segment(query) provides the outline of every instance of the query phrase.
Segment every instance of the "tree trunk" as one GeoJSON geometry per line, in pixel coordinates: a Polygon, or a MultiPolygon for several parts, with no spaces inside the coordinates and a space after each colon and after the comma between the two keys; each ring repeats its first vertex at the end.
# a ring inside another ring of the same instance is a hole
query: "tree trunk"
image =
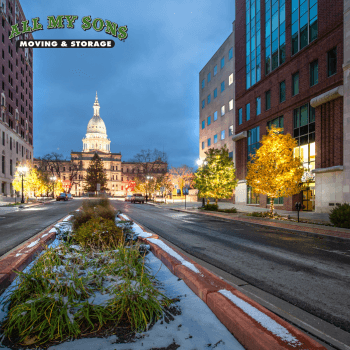
{"type": "Polygon", "coordinates": [[[274,198],[270,198],[270,215],[273,219],[274,215],[274,198]]]}
{"type": "Polygon", "coordinates": [[[215,199],[215,204],[218,205],[218,198],[215,199]]]}
{"type": "Polygon", "coordinates": [[[207,205],[211,204],[210,203],[210,200],[208,198],[207,200],[207,205]]]}

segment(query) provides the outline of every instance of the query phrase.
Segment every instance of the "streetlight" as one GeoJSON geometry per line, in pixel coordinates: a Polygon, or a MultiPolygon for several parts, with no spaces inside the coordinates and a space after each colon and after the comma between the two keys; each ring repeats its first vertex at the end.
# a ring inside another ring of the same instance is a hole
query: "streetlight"
{"type": "Polygon", "coordinates": [[[146,176],[147,181],[146,182],[146,204],[147,202],[148,197],[147,195],[147,191],[148,185],[147,187],[148,183],[148,180],[153,179],[153,176],[146,176]]]}
{"type": "Polygon", "coordinates": [[[19,173],[22,178],[22,196],[21,203],[24,203],[24,185],[23,180],[24,182],[24,176],[28,170],[28,167],[25,166],[21,166],[17,168],[17,169],[19,173]]]}
{"type": "Polygon", "coordinates": [[[55,181],[57,180],[56,176],[52,176],[51,175],[50,180],[53,181],[53,200],[55,198],[54,195],[54,191],[55,181]]]}

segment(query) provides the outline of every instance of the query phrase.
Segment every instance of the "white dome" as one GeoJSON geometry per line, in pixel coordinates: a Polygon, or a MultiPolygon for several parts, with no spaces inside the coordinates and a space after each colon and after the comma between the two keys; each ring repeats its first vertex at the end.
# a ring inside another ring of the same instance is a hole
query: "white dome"
{"type": "Polygon", "coordinates": [[[106,127],[104,122],[100,116],[98,115],[94,115],[90,120],[87,127],[87,133],[95,133],[106,134],[106,127]]]}

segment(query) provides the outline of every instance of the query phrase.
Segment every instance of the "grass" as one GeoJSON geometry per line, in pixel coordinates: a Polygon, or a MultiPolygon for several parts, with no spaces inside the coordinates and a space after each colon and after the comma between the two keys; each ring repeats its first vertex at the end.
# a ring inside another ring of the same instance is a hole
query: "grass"
{"type": "MultiPolygon", "coordinates": [[[[66,242],[62,242],[57,248],[51,248],[38,258],[34,266],[27,272],[18,272],[18,287],[10,294],[5,302],[10,308],[6,319],[1,325],[1,329],[9,342],[18,346],[46,346],[55,342],[61,342],[68,339],[73,339],[97,332],[104,327],[115,327],[120,324],[129,326],[132,331],[143,331],[153,322],[162,316],[164,309],[173,302],[156,288],[157,281],[144,263],[145,254],[140,254],[140,243],[131,241],[129,245],[123,240],[106,250],[96,249],[92,245],[83,247],[74,243],[74,233],[60,232],[60,238],[70,237],[66,242]]],[[[122,222],[126,229],[131,229],[130,222],[122,222]]]]}

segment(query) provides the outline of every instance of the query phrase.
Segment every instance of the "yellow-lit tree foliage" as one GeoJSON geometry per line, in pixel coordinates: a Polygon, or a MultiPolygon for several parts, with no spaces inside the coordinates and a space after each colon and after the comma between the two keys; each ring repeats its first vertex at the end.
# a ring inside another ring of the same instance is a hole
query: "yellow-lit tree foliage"
{"type": "Polygon", "coordinates": [[[270,215],[273,216],[274,204],[274,199],[280,197],[287,197],[299,193],[301,180],[304,170],[300,158],[294,158],[293,151],[297,144],[290,134],[281,134],[283,129],[272,126],[267,135],[263,135],[260,148],[256,152],[256,154],[251,156],[251,160],[248,164],[248,173],[246,177],[247,184],[253,188],[254,192],[266,195],[270,198],[270,215]]]}
{"type": "Polygon", "coordinates": [[[137,193],[146,193],[146,183],[145,179],[137,177],[135,178],[134,179],[135,183],[134,192],[137,193]]]}

